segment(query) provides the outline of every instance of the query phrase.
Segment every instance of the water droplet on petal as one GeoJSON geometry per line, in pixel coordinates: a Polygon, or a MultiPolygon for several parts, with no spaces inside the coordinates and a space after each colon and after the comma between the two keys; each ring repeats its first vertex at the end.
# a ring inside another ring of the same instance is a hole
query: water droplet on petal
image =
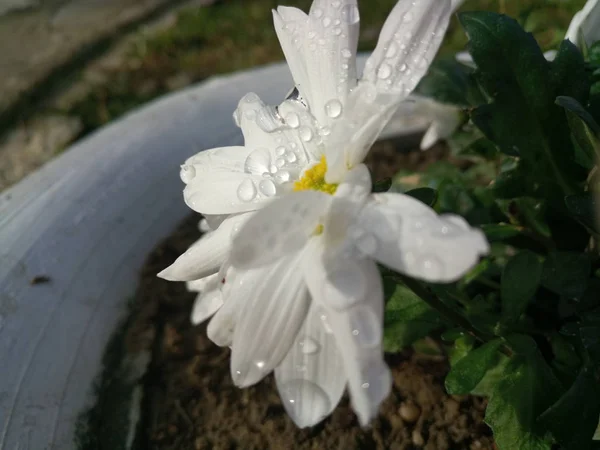
{"type": "Polygon", "coordinates": [[[302,127],[299,132],[300,136],[303,141],[307,142],[311,141],[313,137],[313,133],[311,129],[307,127],[302,127]]]}
{"type": "Polygon", "coordinates": [[[408,12],[404,14],[402,21],[404,23],[408,23],[412,22],[413,18],[413,13],[409,11],[408,12]]]}
{"type": "Polygon", "coordinates": [[[190,183],[195,177],[196,175],[196,171],[193,165],[182,165],[181,168],[180,173],[180,177],[182,181],[186,184],[190,183]]]}
{"type": "Polygon", "coordinates": [[[320,319],[323,325],[324,329],[327,334],[332,334],[333,332],[328,322],[327,315],[325,314],[321,314],[320,317],[320,319]]]}
{"type": "Polygon", "coordinates": [[[255,364],[258,367],[256,368],[263,369],[265,366],[265,362],[261,360],[260,361],[256,361],[255,364]]]}
{"type": "Polygon", "coordinates": [[[237,193],[238,198],[242,201],[246,202],[250,202],[256,197],[257,191],[255,186],[251,179],[246,179],[241,182],[238,188],[237,193]]]}
{"type": "Polygon", "coordinates": [[[262,194],[267,197],[273,197],[276,193],[276,186],[273,181],[268,179],[269,180],[262,180],[259,185],[259,189],[262,194]]]}
{"type": "Polygon", "coordinates": [[[296,162],[297,161],[297,157],[295,153],[290,151],[286,154],[286,158],[287,162],[292,163],[296,162]]]}
{"type": "Polygon", "coordinates": [[[254,174],[258,174],[263,173],[268,171],[271,164],[271,156],[269,150],[265,148],[258,148],[249,154],[245,161],[244,168],[245,172],[254,174]]]}
{"type": "Polygon", "coordinates": [[[341,52],[342,57],[348,59],[352,57],[352,51],[346,48],[344,49],[342,49],[341,52]]]}
{"type": "Polygon", "coordinates": [[[300,120],[298,115],[297,114],[292,112],[292,113],[287,114],[285,118],[286,123],[292,128],[298,128],[300,124],[300,120]]]}
{"type": "Polygon", "coordinates": [[[284,166],[285,164],[285,160],[282,158],[277,158],[275,162],[276,166],[280,168],[284,166]]]}
{"type": "Polygon", "coordinates": [[[328,27],[329,27],[331,23],[331,19],[328,17],[324,17],[322,21],[323,27],[327,28],[328,27]]]}
{"type": "Polygon", "coordinates": [[[382,321],[380,320],[372,309],[364,305],[359,305],[350,312],[350,324],[355,341],[363,348],[373,348],[380,345],[382,338],[382,321]]]}
{"type": "Polygon", "coordinates": [[[259,101],[259,98],[257,94],[253,93],[249,93],[244,96],[244,101],[248,103],[253,103],[259,101]]]}
{"type": "Polygon", "coordinates": [[[341,28],[337,27],[333,30],[334,35],[339,36],[342,32],[341,28]]]}
{"type": "Polygon", "coordinates": [[[431,255],[422,257],[419,261],[420,267],[423,272],[427,277],[427,279],[438,279],[443,276],[443,265],[437,257],[431,255]]]}
{"type": "Polygon", "coordinates": [[[333,100],[328,101],[325,105],[326,114],[331,118],[336,118],[340,116],[342,112],[343,108],[342,104],[339,100],[335,99],[331,99],[333,100]]]}
{"type": "Polygon", "coordinates": [[[378,70],[377,75],[380,79],[384,80],[390,77],[392,73],[392,69],[391,66],[386,63],[382,63],[378,70]]]}
{"type": "Polygon", "coordinates": [[[393,58],[397,54],[399,49],[397,44],[395,42],[391,42],[389,46],[386,51],[386,55],[385,53],[386,58],[393,58]]]}
{"type": "Polygon", "coordinates": [[[315,383],[307,380],[297,379],[285,383],[279,387],[279,391],[282,402],[286,410],[294,422],[299,426],[303,427],[312,425],[318,422],[328,414],[331,408],[331,401],[325,391],[315,383]]]}
{"type": "Polygon", "coordinates": [[[276,176],[276,178],[280,183],[284,183],[289,181],[291,177],[290,173],[287,171],[279,171],[276,176]]]}
{"type": "Polygon", "coordinates": [[[313,339],[309,337],[306,337],[299,342],[299,345],[301,348],[302,353],[307,354],[313,354],[317,353],[320,349],[320,346],[318,342],[313,339]]]}
{"type": "Polygon", "coordinates": [[[355,5],[345,5],[341,11],[341,16],[344,21],[348,24],[355,24],[359,22],[360,18],[358,7],[355,5]]]}

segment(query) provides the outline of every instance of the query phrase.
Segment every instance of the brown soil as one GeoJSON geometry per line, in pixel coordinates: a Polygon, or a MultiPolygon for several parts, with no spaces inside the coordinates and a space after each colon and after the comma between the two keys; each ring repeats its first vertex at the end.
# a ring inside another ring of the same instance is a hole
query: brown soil
{"type": "MultiPolygon", "coordinates": [[[[328,419],[312,429],[298,429],[285,413],[271,376],[254,387],[242,390],[233,386],[229,372],[229,349],[216,347],[206,336],[204,326],[192,327],[189,318],[195,294],[187,292],[183,283],[170,283],[157,278],[155,274],[168,265],[198,237],[198,215],[185,221],[174,235],[153,252],[144,268],[136,304],[139,309],[128,335],[128,345],[139,348],[140,340],[147,343],[149,336],[154,336],[153,360],[146,381],[144,436],[142,448],[166,450],[293,449],[384,449],[403,450],[416,449],[437,450],[460,449],[477,450],[494,448],[490,431],[483,422],[485,401],[477,398],[448,396],[443,389],[443,380],[448,368],[444,360],[424,357],[408,351],[401,354],[386,356],[394,377],[393,392],[381,407],[380,415],[369,428],[361,429],[346,397],[328,419]]],[[[419,168],[448,155],[442,146],[425,153],[398,154],[390,142],[378,145],[368,161],[378,179],[393,175],[399,168],[419,168]]]]}

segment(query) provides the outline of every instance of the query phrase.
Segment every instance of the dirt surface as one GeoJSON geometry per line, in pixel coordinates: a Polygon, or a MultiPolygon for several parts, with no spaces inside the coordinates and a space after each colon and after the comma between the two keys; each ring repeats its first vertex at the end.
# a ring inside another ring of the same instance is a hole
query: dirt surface
{"type": "MultiPolygon", "coordinates": [[[[386,357],[394,378],[393,394],[382,404],[379,416],[369,428],[361,429],[346,397],[330,417],[314,428],[299,430],[285,413],[271,376],[249,389],[238,389],[232,383],[229,371],[230,350],[217,347],[206,337],[205,326],[192,327],[189,318],[195,294],[187,292],[183,283],[172,283],[156,278],[155,274],[168,265],[198,237],[198,215],[184,222],[177,232],[152,253],[142,273],[142,282],[137,297],[138,312],[128,337],[129,347],[134,349],[150,335],[155,335],[152,362],[145,384],[143,435],[140,448],[165,450],[242,449],[388,449],[399,450],[420,449],[433,450],[466,449],[470,450],[493,449],[490,431],[483,422],[485,400],[469,397],[451,397],[444,392],[443,379],[448,368],[444,360],[421,356],[410,351],[386,357]]],[[[368,160],[378,179],[392,175],[400,168],[420,168],[447,155],[443,146],[427,153],[397,154],[390,143],[381,143],[368,160]]]]}

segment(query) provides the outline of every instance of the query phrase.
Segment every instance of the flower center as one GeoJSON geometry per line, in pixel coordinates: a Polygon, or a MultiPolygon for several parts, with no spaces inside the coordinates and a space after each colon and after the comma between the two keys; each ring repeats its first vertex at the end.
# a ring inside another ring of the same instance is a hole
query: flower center
{"type": "Polygon", "coordinates": [[[327,171],[327,162],[325,156],[322,156],[320,162],[306,171],[302,177],[294,183],[294,191],[312,190],[321,191],[333,195],[336,191],[338,184],[329,184],[325,182],[325,175],[327,171]]]}

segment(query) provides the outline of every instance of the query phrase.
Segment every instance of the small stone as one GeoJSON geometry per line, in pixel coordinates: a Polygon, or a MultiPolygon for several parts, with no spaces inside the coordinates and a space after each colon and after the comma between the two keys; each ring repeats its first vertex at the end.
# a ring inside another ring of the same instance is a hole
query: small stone
{"type": "Polygon", "coordinates": [[[421,413],[420,407],[411,402],[403,402],[400,406],[398,411],[400,416],[404,421],[409,423],[413,423],[417,421],[421,413]]]}
{"type": "Polygon", "coordinates": [[[412,441],[414,445],[418,447],[421,447],[425,444],[424,439],[420,431],[415,429],[412,433],[412,441]]]}

